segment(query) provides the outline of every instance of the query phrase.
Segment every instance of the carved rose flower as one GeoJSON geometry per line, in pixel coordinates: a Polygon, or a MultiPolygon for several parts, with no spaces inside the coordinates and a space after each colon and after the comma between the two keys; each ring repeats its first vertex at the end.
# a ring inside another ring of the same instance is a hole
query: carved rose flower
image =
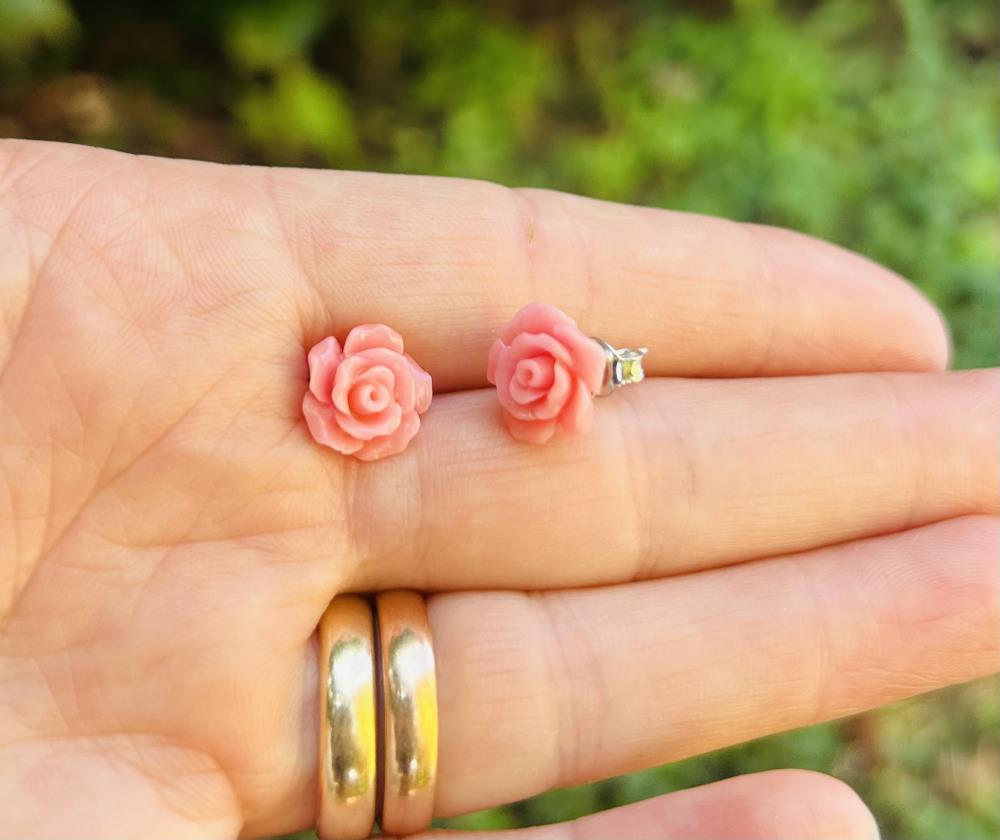
{"type": "Polygon", "coordinates": [[[316,442],[368,462],[402,452],[420,428],[419,416],[429,408],[432,394],[432,378],[405,352],[401,336],[384,324],[356,326],[348,335],[342,351],[336,339],[330,336],[316,344],[308,354],[309,388],[303,399],[303,412],[309,429],[316,442]]]}
{"type": "Polygon", "coordinates": [[[496,386],[507,428],[515,439],[533,443],[545,443],[558,431],[568,437],[578,436],[589,428],[593,397],[601,388],[606,368],[605,352],[595,341],[582,333],[572,319],[553,306],[534,302],[520,310],[508,324],[492,347],[489,355],[487,379],[496,386]]]}

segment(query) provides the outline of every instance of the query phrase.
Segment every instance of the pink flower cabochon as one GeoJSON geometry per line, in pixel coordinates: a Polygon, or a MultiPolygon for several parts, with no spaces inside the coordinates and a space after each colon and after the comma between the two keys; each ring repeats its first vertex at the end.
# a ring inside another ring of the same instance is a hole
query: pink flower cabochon
{"type": "Polygon", "coordinates": [[[487,372],[487,379],[496,386],[506,425],[514,439],[533,443],[546,443],[559,431],[566,437],[578,436],[589,428],[593,405],[593,397],[601,388],[606,368],[605,352],[598,343],[581,332],[574,321],[558,309],[548,304],[532,303],[521,309],[507,325],[490,350],[487,372]]]}
{"type": "Polygon", "coordinates": [[[309,388],[303,399],[303,413],[310,432],[316,441],[346,455],[351,455],[363,461],[375,460],[402,452],[420,428],[419,416],[428,409],[432,396],[432,381],[430,375],[405,353],[402,337],[384,324],[359,325],[350,331],[342,350],[336,339],[330,336],[316,344],[308,354],[309,388]]]}

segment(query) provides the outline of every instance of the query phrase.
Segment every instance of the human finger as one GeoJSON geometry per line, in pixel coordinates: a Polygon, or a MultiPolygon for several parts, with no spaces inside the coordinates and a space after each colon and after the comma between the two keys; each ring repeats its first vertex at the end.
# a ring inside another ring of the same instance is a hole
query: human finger
{"type": "Polygon", "coordinates": [[[551,593],[477,592],[436,595],[428,601],[436,652],[441,729],[437,811],[441,817],[517,800],[548,790],[648,767],[777,732],[832,719],[996,671],[998,648],[998,521],[991,517],[965,517],[906,532],[764,561],[644,583],[551,593]]]}

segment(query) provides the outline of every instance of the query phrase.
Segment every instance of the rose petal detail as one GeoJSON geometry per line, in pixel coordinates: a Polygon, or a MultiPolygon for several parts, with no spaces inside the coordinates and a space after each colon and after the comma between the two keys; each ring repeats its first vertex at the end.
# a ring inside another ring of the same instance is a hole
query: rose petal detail
{"type": "Polygon", "coordinates": [[[364,383],[381,385],[391,393],[395,393],[395,375],[393,371],[383,365],[374,365],[361,372],[355,381],[355,385],[364,383]]]}
{"type": "Polygon", "coordinates": [[[399,425],[403,412],[397,403],[391,403],[379,413],[362,416],[337,412],[336,421],[344,432],[362,441],[367,441],[380,436],[391,434],[399,425]]]}
{"type": "Polygon", "coordinates": [[[544,398],[547,393],[545,389],[532,388],[521,384],[516,377],[516,368],[515,375],[509,383],[508,389],[512,400],[519,405],[526,407],[544,398]]]}
{"type": "Polygon", "coordinates": [[[571,366],[574,372],[587,386],[591,394],[597,394],[602,387],[607,364],[604,350],[595,340],[582,334],[575,326],[571,329],[563,325],[557,325],[554,329],[554,335],[567,350],[572,358],[571,366]]]}
{"type": "Polygon", "coordinates": [[[558,420],[562,432],[568,438],[580,437],[588,432],[592,424],[593,406],[592,395],[584,382],[580,380],[576,384],[573,394],[566,404],[558,420]]]}
{"type": "Polygon", "coordinates": [[[404,415],[396,429],[389,435],[368,440],[354,456],[363,461],[371,461],[403,452],[420,428],[420,420],[416,411],[404,415]]]}
{"type": "Polygon", "coordinates": [[[411,366],[405,356],[382,348],[371,348],[354,355],[345,356],[338,370],[334,383],[332,398],[333,404],[344,413],[350,413],[348,402],[348,394],[352,384],[369,370],[377,367],[386,369],[392,373],[394,397],[404,413],[413,410],[415,405],[415,392],[411,366]]]}
{"type": "Polygon", "coordinates": [[[410,357],[404,354],[410,366],[414,384],[414,410],[419,414],[426,412],[432,400],[433,386],[431,375],[425,371],[410,357]]]}
{"type": "Polygon", "coordinates": [[[491,346],[488,357],[486,376],[488,381],[492,384],[496,385],[496,369],[500,358],[507,348],[502,340],[498,339],[491,346]]]}
{"type": "Polygon", "coordinates": [[[372,348],[362,351],[359,355],[348,357],[350,359],[356,358],[365,360],[366,364],[383,366],[391,370],[394,377],[394,396],[404,413],[414,410],[416,401],[416,391],[413,380],[413,363],[405,355],[381,348],[372,348]]]}
{"type": "Polygon", "coordinates": [[[349,400],[352,415],[357,417],[375,414],[384,410],[388,407],[392,396],[390,391],[383,384],[376,382],[357,382],[350,391],[349,400]]]}
{"type": "Polygon", "coordinates": [[[513,355],[516,364],[524,359],[532,358],[542,355],[548,355],[556,362],[560,362],[572,368],[573,362],[573,357],[568,348],[552,335],[545,333],[523,333],[515,337],[509,346],[508,352],[513,355]]]}
{"type": "Polygon", "coordinates": [[[513,381],[525,387],[535,389],[545,389],[551,386],[553,381],[555,361],[550,355],[541,355],[519,360],[516,364],[513,381]]]}
{"type": "Polygon", "coordinates": [[[536,444],[542,444],[547,442],[553,437],[559,423],[555,420],[542,421],[536,420],[525,421],[515,417],[505,411],[504,421],[507,428],[512,437],[519,441],[536,444]]]}
{"type": "Polygon", "coordinates": [[[347,455],[351,455],[357,452],[362,448],[363,442],[354,438],[343,431],[336,420],[336,410],[331,405],[320,402],[311,392],[307,392],[303,399],[303,414],[312,437],[319,443],[347,455]]]}
{"type": "Polygon", "coordinates": [[[342,414],[350,414],[349,393],[351,388],[361,375],[375,365],[360,356],[350,356],[343,359],[336,372],[331,393],[331,402],[342,414]]]}
{"type": "Polygon", "coordinates": [[[561,364],[555,364],[554,369],[553,383],[542,401],[533,408],[536,419],[546,420],[559,417],[573,393],[577,381],[566,367],[561,364]]]}
{"type": "Polygon", "coordinates": [[[502,330],[500,337],[504,344],[510,345],[516,336],[525,333],[552,333],[555,326],[562,324],[577,329],[575,321],[556,307],[545,303],[532,303],[523,307],[502,330]]]}
{"type": "Polygon", "coordinates": [[[344,343],[344,355],[353,355],[372,348],[380,348],[402,354],[404,346],[402,337],[394,330],[383,324],[366,324],[353,327],[344,343]]]}
{"type": "Polygon", "coordinates": [[[508,412],[519,419],[528,420],[535,419],[530,407],[518,403],[511,392],[511,382],[516,364],[516,359],[510,348],[505,347],[503,352],[499,356],[494,373],[498,398],[502,407],[508,412]]]}
{"type": "Polygon", "coordinates": [[[339,344],[334,337],[328,337],[312,347],[308,355],[309,381],[309,390],[318,401],[327,404],[331,403],[331,395],[335,373],[342,359],[342,352],[339,344]]]}

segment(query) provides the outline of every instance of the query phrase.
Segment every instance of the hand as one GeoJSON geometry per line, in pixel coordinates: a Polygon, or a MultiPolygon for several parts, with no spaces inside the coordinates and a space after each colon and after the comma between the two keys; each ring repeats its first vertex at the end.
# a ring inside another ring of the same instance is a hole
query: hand
{"type": "MultiPolygon", "coordinates": [[[[0,148],[0,835],[11,837],[252,837],[310,826],[315,816],[317,675],[312,630],[335,592],[409,586],[436,593],[428,602],[438,661],[441,731],[437,814],[452,815],[846,714],[994,671],[997,659],[997,378],[994,372],[946,373],[947,338],[937,313],[902,280],[861,258],[790,232],[461,180],[236,167],[144,158],[69,146],[7,141],[0,148]],[[487,350],[501,323],[530,300],[552,301],[612,344],[647,345],[650,380],[599,402],[588,438],[536,448],[509,440],[484,377],[487,350]],[[300,419],[307,347],[371,320],[392,324],[435,381],[436,399],[406,454],[364,465],[316,446],[300,419]]],[[[737,779],[588,818],[577,827],[578,837],[838,837],[871,835],[871,818],[849,790],[825,777],[791,771],[737,779]]]]}

